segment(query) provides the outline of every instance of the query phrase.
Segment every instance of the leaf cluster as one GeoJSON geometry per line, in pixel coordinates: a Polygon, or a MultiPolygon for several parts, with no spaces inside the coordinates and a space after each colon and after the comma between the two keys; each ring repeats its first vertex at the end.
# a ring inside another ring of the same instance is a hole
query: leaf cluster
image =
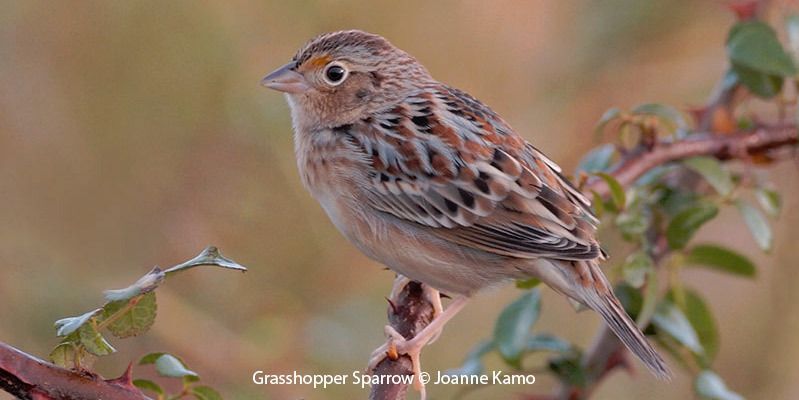
{"type": "MultiPolygon", "coordinates": [[[[770,220],[778,217],[782,203],[773,183],[752,173],[750,166],[725,163],[713,157],[699,156],[658,166],[626,187],[614,179],[614,166],[631,154],[649,151],[659,144],[686,140],[706,129],[701,113],[684,113],[671,105],[645,104],[629,110],[611,108],[601,118],[596,127],[597,138],[613,134],[614,142],[601,145],[588,152],[578,165],[577,182],[595,179],[604,181],[610,191],[607,199],[593,192],[593,210],[625,244],[623,254],[612,258],[620,261],[611,270],[620,280],[615,291],[627,310],[654,340],[695,379],[695,391],[700,398],[731,400],[743,399],[727,387],[722,378],[713,371],[713,364],[720,347],[720,334],[711,308],[699,290],[686,286],[679,273],[685,268],[698,268],[744,278],[756,278],[757,267],[748,257],[735,250],[716,243],[695,243],[694,237],[725,208],[735,209],[754,243],[764,252],[771,251],[773,240],[770,220]]],[[[451,373],[476,374],[483,372],[483,358],[494,352],[511,368],[525,369],[524,356],[541,351],[555,352],[544,368],[571,387],[585,386],[590,373],[581,362],[579,347],[553,335],[533,332],[541,308],[538,279],[517,282],[518,287],[525,290],[517,300],[506,306],[496,322],[493,337],[478,344],[467,356],[463,366],[451,373]]],[[[798,71],[792,55],[781,44],[774,29],[762,21],[749,20],[736,23],[730,30],[726,45],[730,67],[723,85],[745,88],[756,97],[768,99],[781,95],[785,80],[794,78],[798,71]]],[[[799,48],[799,16],[787,19],[788,36],[794,48],[799,48]]],[[[735,129],[750,129],[753,121],[744,117],[732,124],[735,129]]],[[[729,134],[729,122],[724,127],[710,126],[720,134],[729,134]]]]}
{"type": "MultiPolygon", "coordinates": [[[[155,267],[131,285],[122,289],[108,290],[104,292],[106,303],[101,307],[77,316],[63,318],[55,321],[56,335],[62,338],[60,343],[52,350],[49,357],[53,363],[64,367],[82,371],[88,370],[95,357],[106,356],[117,351],[106,339],[105,332],[121,339],[140,335],[148,331],[154,323],[157,313],[156,290],[166,279],[179,272],[203,265],[242,271],[246,271],[245,267],[223,256],[217,248],[210,246],[195,257],[165,270],[155,267]]],[[[151,355],[143,358],[141,364],[155,363],[157,371],[163,376],[183,378],[184,382],[184,390],[179,395],[166,397],[163,391],[154,382],[137,380],[133,383],[141,388],[155,391],[159,396],[159,400],[168,399],[176,399],[190,393],[200,400],[221,398],[212,388],[190,385],[199,378],[197,374],[185,368],[185,364],[169,354],[157,353],[158,357],[151,355]]]]}

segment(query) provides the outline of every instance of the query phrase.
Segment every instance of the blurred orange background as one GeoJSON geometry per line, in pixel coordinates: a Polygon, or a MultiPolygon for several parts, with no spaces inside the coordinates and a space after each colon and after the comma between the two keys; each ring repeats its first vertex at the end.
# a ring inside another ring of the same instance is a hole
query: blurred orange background
{"type": "MultiPolygon", "coordinates": [[[[97,371],[108,378],[121,374],[128,362],[152,351],[167,351],[182,357],[208,383],[231,399],[365,399],[368,392],[350,384],[317,391],[307,386],[255,386],[251,378],[253,371],[347,374],[364,368],[370,352],[382,342],[387,296],[394,276],[360,254],[340,236],[316,203],[302,188],[295,168],[288,107],[281,96],[258,85],[261,76],[286,62],[305,41],[324,31],[357,28],[381,34],[419,59],[440,80],[467,91],[489,104],[521,133],[569,171],[594,143],[592,126],[605,109],[656,101],[684,107],[702,103],[726,68],[724,39],[734,18],[719,1],[638,1],[634,0],[501,2],[251,1],[93,1],[65,2],[0,0],[0,335],[1,340],[44,358],[57,342],[52,321],[92,309],[102,304],[102,290],[129,285],[156,264],[166,268],[193,256],[209,243],[220,247],[224,254],[251,268],[245,275],[207,267],[168,280],[158,291],[158,316],[152,331],[138,338],[111,341],[120,352],[97,361],[97,371]]],[[[784,196],[784,214],[773,226],[777,243],[771,255],[760,254],[736,212],[728,210],[701,231],[699,240],[720,242],[753,257],[759,265],[759,277],[752,281],[693,269],[683,273],[687,284],[705,293],[720,326],[722,345],[715,367],[731,388],[750,398],[799,398],[799,336],[799,273],[794,252],[799,246],[799,181],[795,162],[768,170],[784,196]]],[[[489,336],[500,309],[519,294],[511,286],[480,295],[423,354],[423,368],[429,372],[457,367],[473,344],[489,336]]],[[[692,397],[692,378],[683,372],[670,384],[659,383],[641,368],[634,376],[616,372],[601,385],[594,399],[642,398],[667,399],[692,397]]],[[[586,347],[600,322],[592,313],[575,314],[564,300],[545,290],[543,314],[535,329],[555,333],[586,347]]],[[[465,399],[508,398],[520,393],[548,393],[555,381],[543,373],[532,387],[485,387],[463,395],[465,399]]],[[[431,398],[453,398],[463,387],[430,387],[431,398]]],[[[496,355],[490,355],[488,369],[507,369],[496,355]]],[[[542,365],[546,356],[527,358],[526,366],[542,365]]],[[[152,376],[151,368],[135,367],[136,376],[152,376]]],[[[784,7],[778,3],[772,19],[779,23],[784,7]]]]}

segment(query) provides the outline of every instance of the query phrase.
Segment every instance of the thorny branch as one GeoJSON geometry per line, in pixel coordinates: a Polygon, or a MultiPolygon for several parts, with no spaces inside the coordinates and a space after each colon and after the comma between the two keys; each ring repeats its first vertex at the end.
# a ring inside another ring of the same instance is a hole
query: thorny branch
{"type": "Polygon", "coordinates": [[[105,380],[94,374],[66,369],[36,358],[4,343],[0,342],[0,388],[20,399],[43,400],[69,399],[82,400],[106,399],[113,400],[150,400],[141,391],[132,384],[130,367],[117,379],[105,380]]]}

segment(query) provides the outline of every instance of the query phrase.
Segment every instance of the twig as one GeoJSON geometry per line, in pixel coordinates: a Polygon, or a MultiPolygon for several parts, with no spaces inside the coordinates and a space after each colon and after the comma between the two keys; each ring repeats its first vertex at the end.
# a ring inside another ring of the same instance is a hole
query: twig
{"type": "MultiPolygon", "coordinates": [[[[633,184],[635,180],[653,168],[675,161],[697,156],[711,156],[723,160],[739,159],[757,154],[761,154],[771,150],[797,144],[798,142],[797,127],[793,124],[777,126],[762,126],[753,131],[743,132],[727,135],[708,133],[692,135],[688,138],[679,142],[658,144],[652,151],[641,150],[630,154],[612,169],[611,175],[624,187],[628,187],[633,184]]],[[[586,186],[586,192],[594,191],[604,198],[609,195],[609,189],[606,182],[601,179],[591,179],[586,186]]]]}

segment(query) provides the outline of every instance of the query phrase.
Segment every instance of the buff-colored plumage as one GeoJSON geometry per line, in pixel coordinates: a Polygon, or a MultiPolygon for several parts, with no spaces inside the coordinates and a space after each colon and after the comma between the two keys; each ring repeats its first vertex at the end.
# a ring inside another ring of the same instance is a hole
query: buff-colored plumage
{"type": "Polygon", "coordinates": [[[591,214],[589,201],[564,178],[558,166],[525,140],[488,107],[466,93],[434,80],[420,63],[379,36],[359,31],[342,31],[319,36],[305,45],[288,65],[263,79],[265,85],[284,91],[292,111],[298,165],[303,182],[341,232],[365,254],[405,276],[451,294],[469,296],[482,289],[517,278],[538,277],[554,289],[600,313],[620,339],[659,377],[669,376],[668,368],[622,308],[597,263],[605,257],[595,239],[596,218],[591,214]]]}

